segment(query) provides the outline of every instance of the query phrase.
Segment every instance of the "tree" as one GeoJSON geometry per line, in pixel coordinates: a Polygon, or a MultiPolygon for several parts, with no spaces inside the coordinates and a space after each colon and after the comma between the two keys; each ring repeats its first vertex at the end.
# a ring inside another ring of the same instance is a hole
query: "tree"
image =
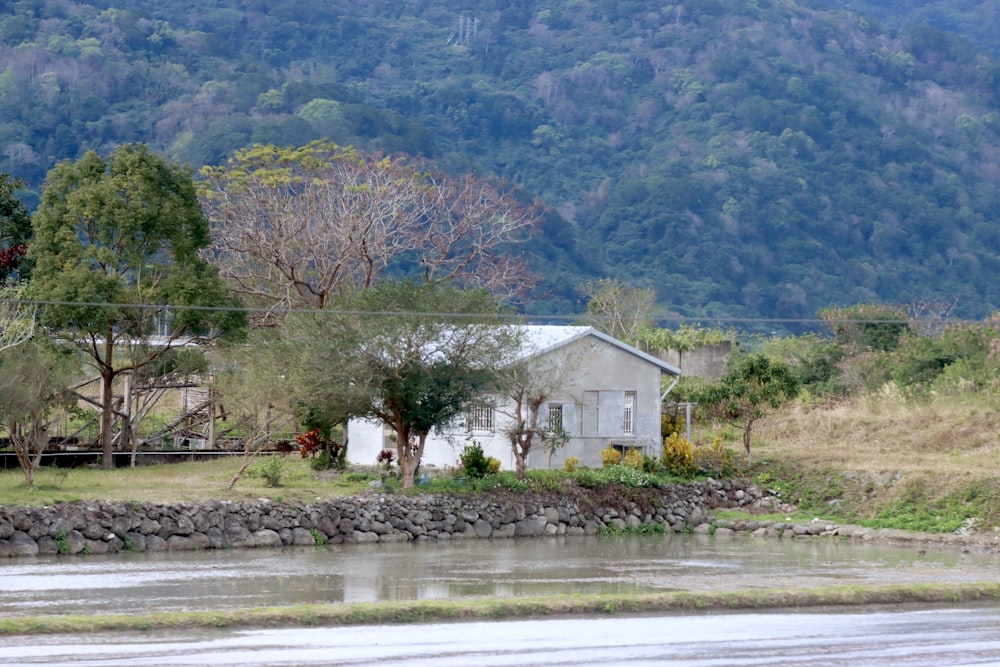
{"type": "Polygon", "coordinates": [[[0,171],[0,285],[9,283],[13,278],[18,276],[20,266],[26,252],[32,231],[30,216],[26,207],[14,194],[23,186],[22,182],[6,173],[0,171]]]}
{"type": "Polygon", "coordinates": [[[785,362],[772,359],[760,353],[754,353],[736,359],[720,381],[704,388],[694,400],[724,420],[740,428],[743,432],[743,442],[748,462],[750,461],[752,430],[755,423],[798,394],[799,384],[794,372],[785,362]]]}
{"type": "Polygon", "coordinates": [[[500,394],[505,400],[497,410],[509,418],[509,423],[505,431],[514,457],[517,476],[522,479],[526,474],[528,457],[536,444],[541,444],[550,454],[565,442],[566,436],[560,420],[551,418],[546,405],[555,398],[566,384],[565,379],[578,365],[579,359],[553,352],[543,356],[533,355],[518,359],[500,370],[500,394]]]}
{"type": "Polygon", "coordinates": [[[866,350],[879,351],[892,351],[898,347],[905,335],[912,332],[906,310],[902,307],[879,304],[860,304],[852,306],[822,309],[818,315],[834,331],[836,343],[853,354],[866,350]]]}
{"type": "Polygon", "coordinates": [[[397,458],[402,469],[403,487],[412,487],[430,430],[448,424],[497,387],[497,369],[509,362],[518,347],[516,330],[500,323],[496,301],[483,290],[462,290],[448,284],[418,284],[406,281],[380,283],[349,297],[339,298],[331,312],[293,315],[286,321],[287,343],[296,354],[293,388],[304,398],[346,418],[354,416],[372,419],[389,427],[396,434],[397,458]]]}
{"type": "Polygon", "coordinates": [[[36,472],[49,441],[49,430],[52,415],[61,408],[69,409],[75,402],[70,386],[79,375],[79,364],[67,350],[59,350],[45,339],[28,342],[15,351],[8,350],[0,354],[0,419],[7,433],[28,487],[34,487],[36,472]]]}
{"type": "Polygon", "coordinates": [[[366,154],[331,143],[315,142],[294,150],[261,145],[241,152],[227,166],[204,169],[205,183],[201,196],[212,224],[213,243],[209,257],[238,293],[258,304],[278,309],[299,306],[322,308],[335,296],[373,285],[387,270],[401,271],[433,284],[453,280],[465,285],[481,286],[507,296],[530,284],[532,278],[513,250],[527,239],[536,221],[535,209],[521,206],[510,192],[497,183],[468,176],[455,179],[436,173],[420,161],[366,154]]]}
{"type": "Polygon", "coordinates": [[[283,346],[272,329],[258,329],[252,333],[246,344],[223,349],[224,365],[215,375],[214,389],[217,397],[233,416],[232,426],[240,431],[243,442],[243,455],[241,465],[227,484],[227,490],[231,490],[244,475],[249,467],[269,442],[272,434],[286,426],[294,419],[294,405],[288,385],[289,379],[284,371],[287,361],[283,346]]]}
{"type": "Polygon", "coordinates": [[[35,331],[35,308],[23,300],[23,288],[0,287],[0,352],[22,344],[31,339],[35,331]]]}
{"type": "Polygon", "coordinates": [[[639,289],[613,278],[604,278],[587,282],[580,286],[580,291],[589,298],[586,311],[594,327],[623,341],[634,344],[637,340],[641,331],[652,328],[651,316],[656,302],[656,292],[652,289],[639,289]]]}
{"type": "Polygon", "coordinates": [[[40,307],[40,322],[54,334],[82,349],[100,377],[100,432],[104,467],[113,467],[112,448],[115,410],[114,385],[117,376],[138,370],[177,345],[204,343],[239,330],[245,319],[214,268],[201,259],[198,253],[209,244],[209,226],[202,212],[189,169],[168,162],[141,144],[119,146],[107,160],[90,151],[75,163],[64,161],[51,170],[44,185],[41,202],[33,218],[34,238],[28,257],[34,262],[30,295],[47,303],[40,307]]]}

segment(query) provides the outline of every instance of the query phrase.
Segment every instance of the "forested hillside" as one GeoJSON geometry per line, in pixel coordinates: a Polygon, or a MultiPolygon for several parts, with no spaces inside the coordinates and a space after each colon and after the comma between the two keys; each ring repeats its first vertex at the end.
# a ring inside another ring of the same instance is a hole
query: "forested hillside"
{"type": "Polygon", "coordinates": [[[925,25],[960,35],[996,57],[1000,55],[1000,3],[993,0],[823,0],[823,6],[847,9],[866,14],[882,22],[884,27],[908,30],[914,26],[925,25]]]}
{"type": "Polygon", "coordinates": [[[590,276],[610,275],[656,289],[665,310],[695,317],[810,318],[824,306],[874,301],[957,300],[956,313],[981,318],[1000,304],[1000,66],[962,38],[930,27],[884,32],[877,21],[812,2],[785,0],[685,0],[655,6],[638,0],[509,1],[237,0],[90,0],[17,0],[0,8],[0,170],[22,177],[36,190],[55,161],[135,139],[193,166],[222,163],[233,150],[254,142],[299,145],[319,136],[369,149],[426,155],[448,170],[494,172],[551,207],[532,253],[546,280],[528,311],[565,311],[578,307],[575,286],[590,276]]]}

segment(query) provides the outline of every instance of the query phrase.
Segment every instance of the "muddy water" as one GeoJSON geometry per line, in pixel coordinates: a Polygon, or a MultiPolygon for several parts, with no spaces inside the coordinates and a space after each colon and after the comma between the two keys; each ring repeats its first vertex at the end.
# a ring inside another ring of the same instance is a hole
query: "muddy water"
{"type": "Polygon", "coordinates": [[[457,598],[472,596],[539,596],[569,593],[591,594],[681,590],[693,591],[826,586],[832,585],[995,581],[1000,575],[1000,555],[931,549],[919,554],[917,548],[824,539],[767,541],[747,537],[659,536],[478,540],[264,550],[239,550],[28,559],[0,562],[0,616],[141,611],[196,610],[320,603],[457,598]]]}

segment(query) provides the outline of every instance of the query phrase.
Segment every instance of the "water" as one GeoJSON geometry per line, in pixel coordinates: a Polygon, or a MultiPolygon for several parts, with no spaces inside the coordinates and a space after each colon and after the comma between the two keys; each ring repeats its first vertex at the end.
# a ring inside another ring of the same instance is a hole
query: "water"
{"type": "Polygon", "coordinates": [[[0,651],[6,667],[34,665],[109,667],[223,666],[240,667],[304,666],[455,667],[571,667],[615,667],[626,664],[630,667],[707,667],[749,665],[846,667],[1000,665],[1000,606],[980,606],[955,609],[804,613],[760,613],[645,616],[625,617],[381,626],[152,633],[115,633],[81,636],[0,637],[0,651]]]}
{"type": "MultiPolygon", "coordinates": [[[[615,593],[681,590],[697,591],[828,586],[832,585],[995,581],[1000,572],[1000,556],[992,553],[969,553],[834,540],[761,540],[744,537],[674,535],[431,542],[269,550],[242,550],[23,559],[0,562],[0,616],[225,609],[294,604],[579,593],[615,593]]],[[[140,666],[203,665],[255,667],[286,665],[377,665],[381,667],[536,666],[641,667],[666,664],[687,667],[746,665],[868,666],[902,664],[924,667],[1000,664],[1000,604],[956,607],[914,607],[770,613],[678,614],[413,625],[249,630],[213,629],[0,638],[0,652],[5,666],[140,666]]]]}
{"type": "Polygon", "coordinates": [[[779,540],[691,535],[582,537],[347,545],[312,548],[180,552],[16,559],[0,562],[0,616],[228,609],[297,604],[552,595],[569,593],[604,594],[682,590],[695,591],[834,586],[856,584],[964,583],[996,580],[1000,574],[1000,554],[928,549],[923,555],[915,548],[829,539],[779,540]]]}

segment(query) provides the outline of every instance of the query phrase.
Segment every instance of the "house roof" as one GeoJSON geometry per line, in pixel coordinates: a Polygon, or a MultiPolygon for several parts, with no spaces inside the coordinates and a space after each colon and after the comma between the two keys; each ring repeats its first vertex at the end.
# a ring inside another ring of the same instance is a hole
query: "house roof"
{"type": "Polygon", "coordinates": [[[680,377],[681,373],[679,368],[594,328],[586,326],[521,325],[520,329],[524,332],[521,357],[541,355],[567,345],[588,336],[592,336],[658,367],[664,373],[680,377]]]}

